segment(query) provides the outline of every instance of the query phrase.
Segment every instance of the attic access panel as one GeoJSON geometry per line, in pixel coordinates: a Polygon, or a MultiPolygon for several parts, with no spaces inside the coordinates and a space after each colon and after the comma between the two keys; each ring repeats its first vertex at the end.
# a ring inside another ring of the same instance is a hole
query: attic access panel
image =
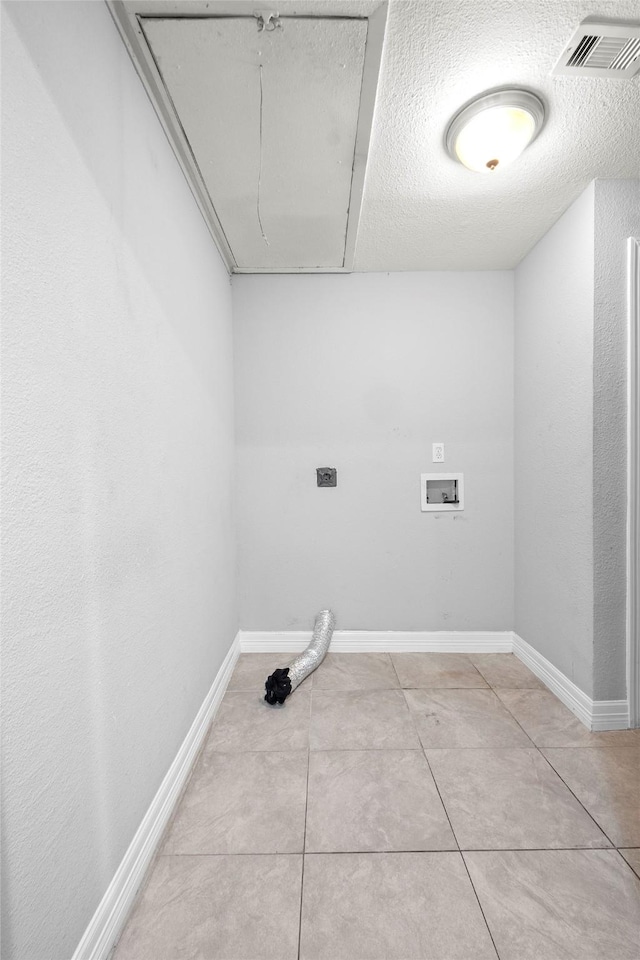
{"type": "Polygon", "coordinates": [[[140,18],[141,28],[185,136],[238,271],[276,271],[345,267],[347,233],[368,21],[361,18],[282,17],[265,30],[254,16],[201,18],[140,18]]]}

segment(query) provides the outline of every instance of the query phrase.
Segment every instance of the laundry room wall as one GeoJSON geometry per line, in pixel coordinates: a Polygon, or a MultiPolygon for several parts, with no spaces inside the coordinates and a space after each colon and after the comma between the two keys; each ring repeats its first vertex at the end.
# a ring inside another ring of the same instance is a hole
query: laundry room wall
{"type": "Polygon", "coordinates": [[[238,541],[241,627],[250,630],[309,629],[317,609],[331,606],[341,629],[408,630],[511,630],[513,622],[513,273],[499,271],[475,273],[415,273],[308,276],[237,276],[233,278],[237,436],[238,541]],[[465,473],[465,506],[461,514],[420,512],[420,474],[439,470],[465,473]],[[337,467],[337,488],[317,488],[316,467],[337,467]],[[432,442],[445,442],[445,464],[432,464],[432,442]]]}
{"type": "Polygon", "coordinates": [[[229,278],[104,3],[3,3],[2,12],[3,151],[3,403],[3,875],[2,960],[69,960],[194,719],[236,633],[231,294],[229,278]]]}
{"type": "Polygon", "coordinates": [[[627,432],[628,309],[627,304],[627,237],[640,238],[640,180],[599,180],[595,180],[594,310],[594,455],[593,478],[594,576],[594,698],[606,700],[623,699],[626,695],[626,646],[627,432]]]}
{"type": "Polygon", "coordinates": [[[590,697],[593,693],[593,448],[594,234],[594,187],[592,183],[530,252],[515,271],[515,631],[590,697]]]}
{"type": "Polygon", "coordinates": [[[628,336],[626,238],[640,235],[640,180],[601,180],[593,181],[520,264],[516,270],[515,377],[515,626],[516,632],[594,700],[624,700],[626,696],[626,524],[627,445],[626,426],[628,336]]]}

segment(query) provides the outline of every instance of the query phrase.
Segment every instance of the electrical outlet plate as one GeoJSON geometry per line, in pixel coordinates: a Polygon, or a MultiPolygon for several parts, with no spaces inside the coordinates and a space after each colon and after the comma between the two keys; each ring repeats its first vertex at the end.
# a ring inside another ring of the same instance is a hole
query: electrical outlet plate
{"type": "Polygon", "coordinates": [[[444,462],[445,458],[445,447],[444,443],[440,442],[432,443],[432,463],[440,463],[444,462]]]}
{"type": "Polygon", "coordinates": [[[460,473],[429,473],[421,475],[421,512],[459,512],[464,510],[464,475],[460,473]]]}

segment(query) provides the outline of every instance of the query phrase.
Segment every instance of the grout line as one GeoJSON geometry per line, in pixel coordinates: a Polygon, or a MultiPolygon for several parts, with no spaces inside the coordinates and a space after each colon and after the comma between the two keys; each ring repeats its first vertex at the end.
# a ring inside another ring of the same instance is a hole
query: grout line
{"type": "MultiPolygon", "coordinates": [[[[529,749],[533,748],[538,749],[536,744],[526,730],[522,725],[515,715],[502,700],[496,690],[492,687],[492,691],[502,706],[511,717],[527,738],[532,746],[528,747],[522,749],[529,749]]],[[[507,689],[506,687],[501,689],[507,689]]]]}
{"type": "Polygon", "coordinates": [[[457,854],[462,852],[456,847],[432,849],[430,848],[418,849],[385,849],[367,850],[363,849],[345,850],[311,850],[305,853],[305,856],[349,856],[358,855],[367,856],[371,855],[380,856],[392,855],[449,854],[457,854]]]}
{"type": "MultiPolygon", "coordinates": [[[[599,752],[611,752],[622,751],[636,754],[640,753],[639,747],[634,744],[628,745],[624,744],[618,745],[609,745],[605,744],[589,746],[588,744],[584,744],[571,746],[557,746],[541,744],[535,747],[541,751],[547,750],[562,751],[586,751],[595,755],[599,752]]],[[[604,733],[623,732],[626,731],[600,731],[604,733]]],[[[598,732],[594,733],[597,737],[598,732]]]]}
{"type": "MultiPolygon", "coordinates": [[[[334,747],[311,748],[310,753],[339,752],[397,752],[429,750],[436,752],[453,751],[465,752],[470,751],[484,752],[489,751],[536,750],[540,752],[545,749],[579,749],[593,751],[601,749],[606,750],[613,750],[621,748],[538,748],[532,741],[531,745],[521,745],[517,744],[494,746],[472,746],[468,747],[458,746],[416,746],[372,747],[371,746],[351,747],[338,746],[334,747]]],[[[263,749],[249,749],[245,750],[238,748],[226,750],[209,750],[207,755],[226,756],[254,753],[258,754],[277,753],[301,753],[310,748],[303,746],[290,748],[286,745],[263,749]]],[[[635,756],[638,752],[635,748],[624,748],[634,751],[635,756]]]]}
{"type": "Polygon", "coordinates": [[[338,752],[404,752],[409,751],[418,752],[422,750],[422,746],[370,747],[355,747],[351,748],[339,747],[325,747],[314,749],[307,747],[295,747],[290,749],[284,745],[261,750],[257,749],[244,750],[237,748],[226,750],[215,750],[209,751],[209,755],[224,756],[236,756],[240,754],[264,754],[285,753],[289,755],[307,751],[311,753],[338,752]]]}
{"type": "MultiPolygon", "coordinates": [[[[400,681],[397,685],[350,687],[340,688],[318,687],[317,691],[327,694],[364,692],[379,692],[385,690],[436,690],[440,691],[457,690],[481,690],[494,689],[480,676],[483,682],[479,684],[474,678],[474,683],[459,685],[451,684],[443,686],[435,682],[428,684],[414,686],[410,684],[401,685],[400,681]]],[[[495,689],[508,690],[533,690],[538,688],[506,687],[497,687],[495,689]]],[[[248,688],[244,690],[247,692],[248,688]]]]}
{"type": "Polygon", "coordinates": [[[404,689],[402,686],[399,675],[394,662],[392,654],[388,653],[387,655],[391,663],[392,668],[398,682],[400,689],[404,689]]]}
{"type": "Polygon", "coordinates": [[[447,810],[440,792],[440,790],[428,760],[425,749],[422,745],[416,721],[412,712],[409,710],[414,730],[420,744],[423,755],[443,809],[447,818],[458,852],[460,851],[460,848],[458,840],[447,810]]]}
{"type": "MultiPolygon", "coordinates": [[[[555,768],[551,762],[545,755],[540,748],[536,747],[538,751],[550,768],[565,786],[581,807],[587,814],[611,845],[612,847],[616,846],[600,824],[580,799],[574,792],[569,785],[555,768]]],[[[593,748],[585,748],[589,750],[593,748]]]]}
{"type": "MultiPolygon", "coordinates": [[[[577,846],[545,847],[505,847],[477,848],[467,848],[461,849],[460,853],[501,853],[510,852],[515,853],[546,852],[550,853],[569,852],[607,853],[620,851],[615,847],[599,846],[593,847],[577,845],[577,846]]],[[[633,849],[623,847],[619,849],[633,849]]],[[[428,852],[438,852],[436,851],[425,851],[428,852]]]]}
{"type": "Polygon", "coordinates": [[[312,704],[312,696],[309,699],[309,744],[307,752],[307,773],[305,803],[305,808],[304,827],[302,849],[302,865],[300,895],[299,930],[298,931],[298,949],[297,958],[300,960],[301,944],[303,903],[304,887],[304,873],[306,849],[307,818],[308,814],[309,787],[310,767],[310,760],[311,750],[310,746],[311,730],[312,704]]]}
{"type": "Polygon", "coordinates": [[[448,812],[435,777],[431,768],[425,749],[423,748],[423,754],[434,784],[443,809],[447,818],[456,846],[457,852],[461,852],[460,845],[448,812]]]}
{"type": "Polygon", "coordinates": [[[467,865],[464,855],[461,850],[461,858],[463,863],[473,891],[488,932],[492,942],[498,960],[500,960],[500,956],[489,924],[486,917],[480,900],[467,865]]]}
{"type": "MultiPolygon", "coordinates": [[[[574,792],[553,765],[547,756],[543,753],[543,749],[535,743],[507,705],[503,702],[504,706],[525,733],[531,741],[533,746],[549,767],[564,785],[580,806],[586,813],[598,829],[612,846],[615,846],[609,836],[602,827],[586,806],[574,792]]],[[[581,748],[583,749],[592,750],[592,747],[581,748]]],[[[568,749],[577,749],[575,748],[565,748],[568,749]]]]}
{"type": "Polygon", "coordinates": [[[230,857],[247,857],[260,856],[271,857],[275,856],[294,857],[303,857],[302,851],[277,851],[272,851],[241,852],[207,853],[169,853],[159,855],[166,858],[185,858],[189,857],[193,858],[198,857],[207,858],[230,857]]]}
{"type": "Polygon", "coordinates": [[[350,850],[308,850],[304,854],[300,851],[288,852],[281,851],[261,852],[197,853],[177,853],[159,854],[163,858],[187,858],[250,857],[257,856],[261,857],[346,856],[360,855],[367,856],[438,854],[493,853],[501,854],[508,852],[518,853],[541,852],[555,853],[564,852],[584,852],[591,853],[614,852],[619,854],[621,850],[640,849],[625,846],[619,847],[595,847],[575,846],[573,847],[522,847],[465,848],[453,847],[441,849],[424,848],[418,849],[393,849],[371,850],[358,849],[350,850]]]}
{"type": "MultiPolygon", "coordinates": [[[[640,869],[634,866],[623,856],[620,849],[616,849],[616,852],[621,859],[624,863],[640,881],[640,869]]],[[[636,848],[623,848],[621,849],[638,849],[636,848]]]]}
{"type": "Polygon", "coordinates": [[[447,817],[454,839],[458,847],[458,851],[463,863],[466,872],[488,932],[495,951],[496,957],[500,960],[496,945],[477,893],[471,877],[455,831],[435,777],[428,760],[426,749],[423,748],[423,753],[443,808],[447,817]]]}

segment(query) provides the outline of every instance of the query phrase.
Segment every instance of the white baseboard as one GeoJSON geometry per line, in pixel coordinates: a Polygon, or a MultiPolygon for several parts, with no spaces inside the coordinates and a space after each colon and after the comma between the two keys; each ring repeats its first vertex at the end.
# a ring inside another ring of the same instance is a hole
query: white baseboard
{"type": "MultiPolygon", "coordinates": [[[[512,632],[454,631],[426,632],[416,631],[357,631],[339,630],[334,632],[330,649],[334,652],[512,652],[512,632]]],[[[311,640],[312,631],[268,632],[248,631],[240,630],[240,648],[242,652],[255,652],[294,653],[303,650],[311,640]]]]}
{"type": "Polygon", "coordinates": [[[576,716],[590,731],[597,731],[626,729],[629,725],[629,708],[627,700],[605,701],[594,701],[549,661],[519,636],[513,633],[513,652],[576,716]]]}
{"type": "Polygon", "coordinates": [[[593,701],[591,725],[591,731],[621,730],[629,728],[629,705],[628,700],[616,700],[614,701],[593,701]]]}
{"type": "Polygon", "coordinates": [[[142,821],[116,873],[74,953],[72,960],[106,960],[124,927],[134,900],[155,853],[158,844],[185,785],[209,727],[222,698],[240,652],[239,634],[234,640],[192,725],[142,821]]]}

